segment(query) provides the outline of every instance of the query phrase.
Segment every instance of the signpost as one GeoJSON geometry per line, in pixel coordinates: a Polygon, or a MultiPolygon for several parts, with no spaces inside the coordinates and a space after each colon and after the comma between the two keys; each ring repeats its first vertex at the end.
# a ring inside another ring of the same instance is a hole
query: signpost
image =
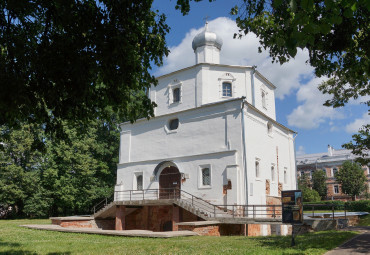
{"type": "Polygon", "coordinates": [[[292,240],[291,245],[293,246],[295,245],[294,234],[294,225],[298,225],[303,223],[303,203],[302,191],[300,190],[290,190],[286,191],[282,191],[282,223],[291,224],[292,224],[292,240]]]}

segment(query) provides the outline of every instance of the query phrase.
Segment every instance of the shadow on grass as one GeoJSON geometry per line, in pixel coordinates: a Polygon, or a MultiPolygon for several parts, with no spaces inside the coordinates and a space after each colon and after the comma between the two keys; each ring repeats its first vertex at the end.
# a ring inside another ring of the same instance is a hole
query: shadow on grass
{"type": "Polygon", "coordinates": [[[353,237],[353,232],[335,231],[322,231],[324,232],[311,233],[295,236],[295,246],[291,248],[291,236],[284,236],[286,237],[279,236],[259,237],[255,237],[261,245],[273,248],[289,249],[290,248],[299,251],[305,251],[311,249],[319,249],[330,250],[340,245],[347,240],[353,237]]]}
{"type": "MultiPolygon", "coordinates": [[[[21,250],[21,244],[14,242],[4,242],[0,240],[0,254],[3,255],[11,254],[12,255],[37,255],[37,253],[35,252],[25,250],[21,250]],[[16,247],[19,247],[19,249],[16,249],[16,247]],[[3,250],[4,248],[8,250],[3,250]]],[[[72,253],[70,252],[50,252],[52,253],[48,253],[48,255],[60,255],[64,254],[68,255],[72,253]]]]}

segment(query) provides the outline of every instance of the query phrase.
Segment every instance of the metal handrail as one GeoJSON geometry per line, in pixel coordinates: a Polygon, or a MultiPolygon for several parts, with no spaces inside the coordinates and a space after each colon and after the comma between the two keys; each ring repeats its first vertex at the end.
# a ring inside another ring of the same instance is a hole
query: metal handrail
{"type": "Polygon", "coordinates": [[[118,196],[121,194],[126,195],[128,201],[132,201],[150,199],[171,199],[175,200],[182,199],[183,202],[188,204],[195,208],[200,212],[208,216],[209,217],[213,216],[214,218],[218,215],[228,216],[235,217],[247,217],[252,216],[254,219],[257,216],[270,216],[273,218],[279,218],[281,215],[281,205],[244,205],[240,204],[222,205],[213,204],[184,190],[171,188],[164,188],[160,189],[153,189],[133,190],[115,191],[116,198],[123,198],[118,196]],[[250,208],[252,208],[252,213],[250,209],[250,208]]]}

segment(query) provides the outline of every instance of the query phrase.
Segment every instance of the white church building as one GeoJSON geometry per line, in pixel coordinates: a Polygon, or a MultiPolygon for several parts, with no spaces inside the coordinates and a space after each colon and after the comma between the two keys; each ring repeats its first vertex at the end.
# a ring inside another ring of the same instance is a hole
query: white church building
{"type": "Polygon", "coordinates": [[[149,92],[150,99],[157,104],[154,119],[141,119],[132,124],[128,122],[121,125],[119,160],[117,172],[117,184],[115,188],[115,203],[147,195],[157,190],[157,198],[164,198],[167,191],[175,188],[215,205],[263,205],[275,203],[279,200],[282,190],[296,189],[296,172],[294,140],[296,133],[276,121],[275,102],[275,86],[252,66],[225,65],[220,63],[220,53],[222,46],[222,40],[217,34],[208,31],[207,24],[204,31],[195,36],[192,45],[195,55],[195,65],[157,77],[158,85],[152,86],[149,92]]]}

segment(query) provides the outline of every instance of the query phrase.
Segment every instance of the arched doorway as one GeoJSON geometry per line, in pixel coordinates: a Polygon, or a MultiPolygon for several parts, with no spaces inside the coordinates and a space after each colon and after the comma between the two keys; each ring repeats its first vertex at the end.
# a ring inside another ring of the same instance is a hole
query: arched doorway
{"type": "Polygon", "coordinates": [[[162,199],[171,199],[178,198],[180,197],[181,181],[181,175],[177,167],[172,166],[168,166],[161,171],[159,178],[159,198],[162,199]]]}

